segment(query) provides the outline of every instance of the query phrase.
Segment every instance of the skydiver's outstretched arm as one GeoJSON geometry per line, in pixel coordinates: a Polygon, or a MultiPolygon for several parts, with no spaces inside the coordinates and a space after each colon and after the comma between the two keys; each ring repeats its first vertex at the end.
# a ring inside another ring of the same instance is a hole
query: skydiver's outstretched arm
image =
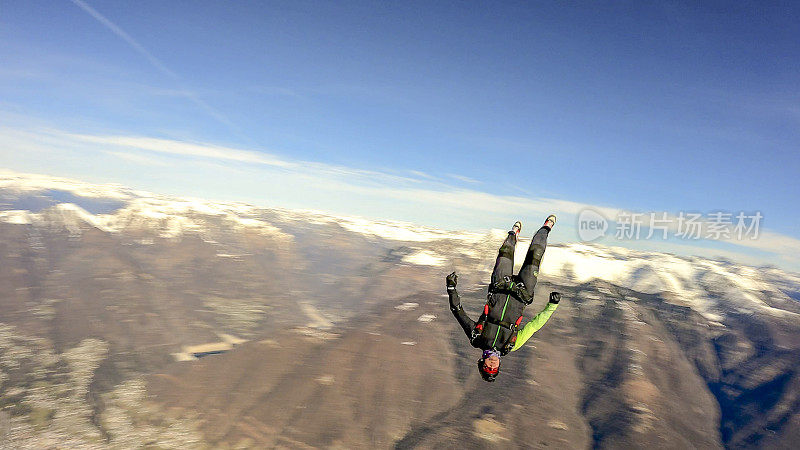
{"type": "Polygon", "coordinates": [[[557,292],[551,292],[549,301],[545,308],[541,311],[518,332],[516,341],[511,351],[515,351],[522,347],[531,336],[537,331],[543,327],[556,309],[561,298],[561,294],[557,292]]]}
{"type": "Polygon", "coordinates": [[[462,306],[459,295],[456,289],[457,280],[457,276],[454,272],[447,276],[446,281],[451,311],[461,326],[470,341],[472,338],[472,333],[476,323],[467,315],[462,306]]]}

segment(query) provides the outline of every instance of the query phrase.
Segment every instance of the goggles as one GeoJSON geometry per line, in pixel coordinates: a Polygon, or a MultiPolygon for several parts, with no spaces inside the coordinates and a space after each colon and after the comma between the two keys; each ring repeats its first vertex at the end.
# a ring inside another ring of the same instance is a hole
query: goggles
{"type": "Polygon", "coordinates": [[[496,357],[500,358],[500,353],[494,350],[484,350],[482,355],[482,359],[486,359],[492,356],[496,356],[496,357]]]}

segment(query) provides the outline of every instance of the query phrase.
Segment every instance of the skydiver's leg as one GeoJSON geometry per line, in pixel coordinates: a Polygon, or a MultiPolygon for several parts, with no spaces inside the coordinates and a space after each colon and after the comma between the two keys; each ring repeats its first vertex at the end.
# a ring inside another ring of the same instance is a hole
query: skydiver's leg
{"type": "Polygon", "coordinates": [[[517,234],[511,231],[510,231],[508,235],[499,250],[494,269],[491,278],[491,283],[494,284],[498,281],[502,280],[505,276],[510,276],[513,274],[514,256],[514,251],[517,241],[517,234]]]}
{"type": "Polygon", "coordinates": [[[519,273],[520,278],[524,284],[529,294],[533,295],[534,288],[536,283],[542,258],[546,249],[547,239],[550,229],[546,226],[542,226],[533,237],[521,269],[519,273]]]}

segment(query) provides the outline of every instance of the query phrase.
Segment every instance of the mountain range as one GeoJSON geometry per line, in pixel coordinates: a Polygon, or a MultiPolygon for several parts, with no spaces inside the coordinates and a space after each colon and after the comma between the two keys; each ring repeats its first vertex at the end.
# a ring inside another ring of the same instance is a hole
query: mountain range
{"type": "MultiPolygon", "coordinates": [[[[689,257],[581,243],[547,246],[533,304],[526,311],[526,320],[543,307],[551,290],[562,292],[564,298],[550,322],[522,349],[506,357],[497,383],[485,384],[475,371],[476,354],[449,313],[443,276],[456,269],[465,309],[476,317],[483,305],[494,256],[507,231],[457,232],[397,222],[153,194],[115,185],[102,185],[41,175],[1,172],[0,177],[0,443],[9,448],[202,448],[327,447],[608,448],[656,446],[663,448],[793,448],[800,435],[800,275],[774,267],[754,267],[723,259],[689,257]]],[[[522,239],[515,254],[519,265],[530,240],[522,239]]]]}

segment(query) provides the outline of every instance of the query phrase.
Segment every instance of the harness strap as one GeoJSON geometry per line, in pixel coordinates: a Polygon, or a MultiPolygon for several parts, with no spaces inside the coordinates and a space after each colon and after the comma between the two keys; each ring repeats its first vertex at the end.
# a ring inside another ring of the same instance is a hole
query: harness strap
{"type": "Polygon", "coordinates": [[[495,325],[509,329],[513,330],[515,327],[515,323],[503,321],[499,321],[494,319],[490,317],[486,317],[485,321],[486,321],[495,325]]]}
{"type": "Polygon", "coordinates": [[[511,295],[523,303],[527,305],[531,304],[533,300],[533,296],[529,294],[523,282],[519,281],[515,282],[509,276],[505,276],[502,280],[490,285],[488,290],[489,294],[507,294],[511,295]]]}

